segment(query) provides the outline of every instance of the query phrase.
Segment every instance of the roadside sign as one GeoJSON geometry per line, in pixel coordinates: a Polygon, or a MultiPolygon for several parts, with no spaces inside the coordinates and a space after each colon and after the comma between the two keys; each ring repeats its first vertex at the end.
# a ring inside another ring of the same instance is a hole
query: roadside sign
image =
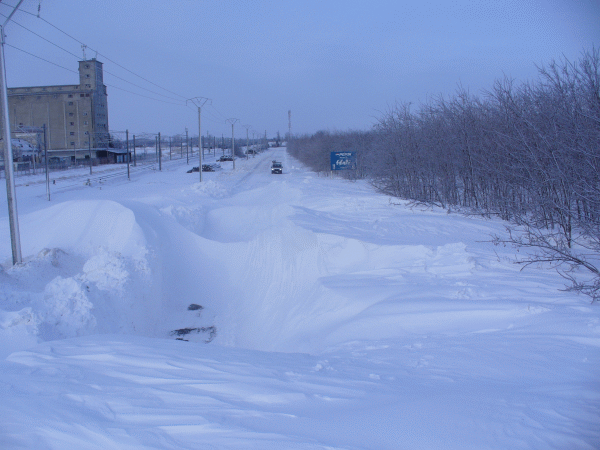
{"type": "Polygon", "coordinates": [[[356,152],[331,152],[331,170],[356,170],[356,152]]]}

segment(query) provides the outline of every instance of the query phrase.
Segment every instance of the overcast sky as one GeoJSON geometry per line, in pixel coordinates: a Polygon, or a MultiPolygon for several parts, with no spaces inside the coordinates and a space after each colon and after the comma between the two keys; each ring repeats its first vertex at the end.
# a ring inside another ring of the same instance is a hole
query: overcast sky
{"type": "MultiPolygon", "coordinates": [[[[23,0],[21,10],[6,27],[6,59],[8,87],[71,84],[78,84],[77,61],[83,58],[81,43],[87,44],[86,57],[103,61],[108,92],[109,124],[111,131],[182,133],[187,126],[192,134],[198,134],[197,109],[185,100],[198,96],[213,100],[202,109],[202,132],[230,136],[231,128],[226,119],[237,118],[235,137],[246,137],[246,124],[258,133],[287,133],[289,109],[293,134],[321,131],[369,130],[385,110],[397,101],[418,104],[437,94],[452,95],[460,84],[476,95],[505,75],[521,81],[537,78],[537,66],[560,58],[577,59],[582,51],[600,46],[600,0],[510,0],[398,1],[256,0],[238,1],[216,0],[75,0],[23,0]]],[[[5,0],[0,3],[0,13],[6,15],[19,0],[5,0]]]]}

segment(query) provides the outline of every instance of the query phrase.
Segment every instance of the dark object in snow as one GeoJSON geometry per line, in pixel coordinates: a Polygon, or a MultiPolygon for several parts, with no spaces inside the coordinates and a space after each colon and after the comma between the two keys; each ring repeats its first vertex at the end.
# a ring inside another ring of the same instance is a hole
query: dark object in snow
{"type": "Polygon", "coordinates": [[[190,310],[200,310],[204,309],[201,305],[195,304],[193,303],[189,305],[187,309],[190,310]]]}
{"type": "Polygon", "coordinates": [[[209,333],[209,336],[205,343],[210,343],[214,338],[216,336],[217,330],[215,326],[208,326],[210,327],[188,328],[184,328],[171,331],[170,335],[175,335],[177,340],[188,341],[190,340],[183,337],[193,332],[200,333],[209,333]]]}

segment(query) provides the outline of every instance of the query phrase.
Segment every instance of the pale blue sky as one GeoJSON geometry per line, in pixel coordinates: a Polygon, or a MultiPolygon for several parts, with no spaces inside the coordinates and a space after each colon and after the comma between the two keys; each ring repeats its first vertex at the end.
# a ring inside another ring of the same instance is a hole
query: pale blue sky
{"type": "MultiPolygon", "coordinates": [[[[97,56],[104,64],[105,82],[108,86],[109,124],[112,131],[129,129],[131,133],[160,132],[166,135],[183,132],[186,126],[197,135],[197,109],[185,106],[185,99],[200,96],[212,99],[212,106],[203,108],[202,129],[218,135],[232,133],[226,118],[239,118],[235,137],[245,137],[245,124],[262,133],[288,132],[288,110],[292,111],[292,133],[311,133],[321,130],[369,129],[387,107],[397,101],[418,104],[437,94],[452,95],[459,84],[477,95],[505,74],[521,81],[537,77],[536,66],[563,57],[577,59],[582,50],[600,46],[600,0],[388,1],[303,1],[133,0],[81,0],[69,2],[54,0],[25,0],[20,8],[34,14],[18,13],[6,28],[6,62],[9,87],[78,83],[77,74],[14,50],[15,46],[76,72],[82,54],[80,41],[88,45],[87,58],[97,56]],[[39,4],[41,18],[36,17],[39,4]]],[[[16,0],[0,2],[0,12],[6,15],[16,0]]]]}

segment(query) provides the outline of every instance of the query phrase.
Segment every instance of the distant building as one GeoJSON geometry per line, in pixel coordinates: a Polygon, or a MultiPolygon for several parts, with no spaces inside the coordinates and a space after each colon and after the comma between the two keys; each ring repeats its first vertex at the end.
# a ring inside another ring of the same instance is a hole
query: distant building
{"type": "Polygon", "coordinates": [[[86,159],[90,157],[90,147],[93,151],[92,158],[107,156],[110,141],[109,136],[107,98],[107,90],[103,82],[103,74],[102,63],[95,59],[79,61],[79,85],[68,85],[8,88],[9,115],[13,137],[18,136],[18,130],[46,126],[47,149],[54,156],[70,158],[72,160],[86,159]]]}

